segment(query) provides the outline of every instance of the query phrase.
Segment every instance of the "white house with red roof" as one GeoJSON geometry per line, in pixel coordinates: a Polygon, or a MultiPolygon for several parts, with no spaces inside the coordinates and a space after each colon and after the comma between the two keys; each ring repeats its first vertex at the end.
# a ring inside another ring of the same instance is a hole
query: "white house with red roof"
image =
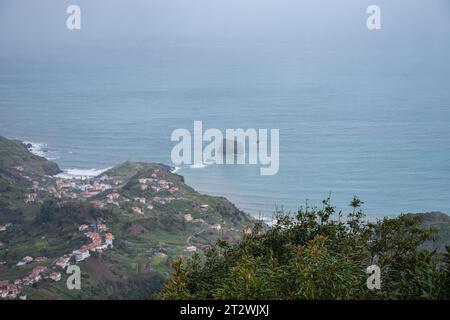
{"type": "Polygon", "coordinates": [[[70,265],[70,259],[72,258],[65,256],[60,258],[56,261],[55,265],[61,267],[63,269],[64,269],[68,266],[70,265]]]}
{"type": "Polygon", "coordinates": [[[79,229],[80,232],[85,231],[89,229],[89,226],[86,224],[81,224],[78,229],[79,229]]]}
{"type": "Polygon", "coordinates": [[[61,280],[61,273],[59,272],[52,272],[49,277],[54,281],[57,282],[61,280]]]}
{"type": "Polygon", "coordinates": [[[76,262],[80,262],[90,257],[90,254],[88,249],[84,249],[85,248],[77,250],[76,250],[71,253],[74,255],[76,262]]]}
{"type": "Polygon", "coordinates": [[[195,252],[197,251],[197,247],[195,246],[187,246],[185,249],[185,251],[190,252],[195,252]]]}
{"type": "Polygon", "coordinates": [[[23,258],[17,263],[17,266],[22,266],[32,262],[33,260],[33,258],[29,256],[27,256],[23,258]]]}
{"type": "Polygon", "coordinates": [[[106,245],[111,247],[111,248],[113,247],[113,243],[114,237],[112,233],[108,232],[106,232],[105,235],[105,243],[106,245]]]}

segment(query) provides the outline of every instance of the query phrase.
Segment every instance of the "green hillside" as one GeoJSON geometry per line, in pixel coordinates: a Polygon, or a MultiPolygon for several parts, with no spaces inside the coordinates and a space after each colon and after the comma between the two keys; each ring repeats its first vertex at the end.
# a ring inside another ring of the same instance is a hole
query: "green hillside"
{"type": "Polygon", "coordinates": [[[0,136],[0,169],[3,175],[7,175],[12,173],[14,167],[22,167],[24,173],[31,176],[50,175],[54,175],[60,173],[61,171],[55,163],[48,161],[44,158],[35,155],[30,152],[29,151],[24,143],[18,140],[9,140],[0,136]]]}
{"type": "Polygon", "coordinates": [[[171,271],[171,262],[181,257],[189,257],[195,252],[202,254],[219,239],[233,242],[242,237],[244,228],[253,225],[254,221],[224,198],[207,196],[199,193],[184,183],[183,177],[172,173],[170,167],[159,164],[126,162],[92,179],[63,179],[52,175],[60,172],[57,165],[42,158],[32,155],[22,143],[1,138],[0,153],[0,227],[6,227],[0,233],[0,280],[12,282],[29,277],[35,266],[46,266],[47,270],[41,273],[41,280],[29,285],[18,284],[20,295],[26,295],[28,299],[108,299],[147,298],[160,289],[171,271]],[[71,264],[79,264],[82,274],[82,289],[70,291],[66,286],[67,276],[63,270],[55,265],[55,260],[94,243],[85,232],[95,233],[100,239],[97,248],[105,244],[107,233],[111,233],[114,238],[112,248],[90,251],[90,257],[77,263],[72,256],[71,264]],[[46,258],[19,266],[18,262],[26,256],[46,258]],[[62,279],[56,282],[47,278],[51,272],[61,272],[62,279]],[[80,225],[86,225],[85,230],[80,231],[80,225]]]}

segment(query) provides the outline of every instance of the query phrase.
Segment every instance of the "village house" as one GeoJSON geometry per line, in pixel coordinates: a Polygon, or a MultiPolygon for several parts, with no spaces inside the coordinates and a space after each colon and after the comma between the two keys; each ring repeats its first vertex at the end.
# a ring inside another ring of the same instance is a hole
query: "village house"
{"type": "Polygon", "coordinates": [[[37,262],[42,262],[48,260],[48,258],[46,257],[37,257],[33,260],[37,262]]]}
{"type": "Polygon", "coordinates": [[[83,261],[89,257],[90,257],[90,255],[89,250],[85,249],[80,249],[72,252],[72,253],[74,256],[77,263],[83,261]]]}
{"type": "Polygon", "coordinates": [[[169,189],[172,184],[172,183],[169,182],[165,180],[159,180],[158,183],[161,188],[165,189],[169,189]]]}
{"type": "Polygon", "coordinates": [[[82,195],[85,199],[95,196],[101,192],[101,190],[94,190],[92,189],[83,193],[82,194],[82,195]]]}
{"type": "Polygon", "coordinates": [[[106,224],[100,223],[98,224],[97,225],[97,229],[99,232],[103,232],[107,230],[107,228],[106,224]]]}
{"type": "Polygon", "coordinates": [[[152,179],[146,178],[142,178],[138,180],[139,184],[147,184],[152,182],[154,180],[152,179]]]}
{"type": "Polygon", "coordinates": [[[101,202],[103,201],[92,200],[91,202],[90,200],[90,204],[100,209],[103,209],[105,207],[105,203],[101,202]]]}
{"type": "Polygon", "coordinates": [[[98,245],[95,249],[96,251],[101,252],[107,249],[109,247],[105,244],[100,244],[102,245],[98,245]]]}
{"type": "Polygon", "coordinates": [[[17,266],[22,266],[32,262],[33,260],[33,258],[29,256],[27,256],[23,258],[17,263],[17,266]]]}
{"type": "Polygon", "coordinates": [[[195,252],[197,251],[197,247],[195,246],[187,246],[185,249],[185,251],[190,252],[195,252]]]}
{"type": "Polygon", "coordinates": [[[158,178],[159,169],[153,169],[152,174],[152,178],[158,178]]]}
{"type": "Polygon", "coordinates": [[[211,225],[211,228],[216,230],[219,231],[221,230],[221,225],[219,224],[215,224],[211,225]]]}
{"type": "Polygon", "coordinates": [[[9,285],[10,285],[10,282],[6,280],[4,281],[0,281],[0,297],[2,298],[6,298],[7,294],[8,294],[7,290],[9,285]]]}
{"type": "Polygon", "coordinates": [[[253,231],[252,232],[252,228],[248,227],[245,227],[247,228],[244,228],[243,232],[245,233],[243,234],[250,235],[251,235],[253,231]]]}
{"type": "Polygon", "coordinates": [[[153,186],[151,186],[152,190],[155,190],[153,191],[157,192],[161,191],[161,188],[156,186],[151,185],[153,186]]]}
{"type": "Polygon", "coordinates": [[[167,257],[167,254],[163,253],[165,252],[158,251],[160,252],[156,252],[155,255],[157,257],[163,258],[167,257]]]}
{"type": "Polygon", "coordinates": [[[150,204],[150,205],[147,206],[147,209],[152,210],[154,209],[154,206],[150,204]]]}
{"type": "Polygon", "coordinates": [[[83,224],[81,225],[80,225],[78,229],[79,229],[80,232],[84,231],[90,228],[89,227],[87,224],[83,224]]]}
{"type": "Polygon", "coordinates": [[[37,198],[37,194],[35,193],[30,193],[25,195],[25,199],[24,202],[27,203],[35,202],[37,198]]]}
{"type": "MultiPolygon", "coordinates": [[[[84,235],[92,240],[93,247],[92,245],[84,246],[89,249],[89,247],[92,248],[100,244],[101,244],[101,239],[100,235],[96,232],[88,232],[84,235]]],[[[104,230],[106,230],[106,225],[105,228],[101,228],[104,230]]]]}
{"type": "Polygon", "coordinates": [[[90,190],[91,192],[95,192],[99,193],[104,191],[108,189],[108,188],[109,187],[104,184],[97,182],[99,181],[94,181],[94,182],[90,190]]]}
{"type": "Polygon", "coordinates": [[[153,197],[153,201],[160,204],[164,204],[169,203],[174,200],[176,199],[173,197],[163,197],[155,196],[157,197],[153,197]]]}
{"type": "Polygon", "coordinates": [[[141,202],[142,204],[146,204],[146,198],[140,197],[135,197],[134,200],[135,201],[141,202]]]}
{"type": "Polygon", "coordinates": [[[172,201],[173,201],[177,198],[170,196],[166,197],[165,196],[165,201],[169,203],[172,201]]]}
{"type": "Polygon", "coordinates": [[[87,184],[83,185],[77,185],[76,188],[81,191],[85,192],[88,191],[91,186],[87,184]]]}
{"type": "Polygon", "coordinates": [[[46,271],[47,269],[47,267],[45,266],[36,266],[34,267],[33,268],[33,273],[41,274],[42,273],[46,271]]]}
{"type": "Polygon", "coordinates": [[[131,208],[134,213],[142,215],[144,214],[141,208],[135,206],[131,208]]]}
{"type": "Polygon", "coordinates": [[[209,206],[210,205],[205,204],[201,204],[203,205],[200,205],[200,208],[203,210],[208,210],[209,206]]]}
{"type": "Polygon", "coordinates": [[[191,214],[185,214],[184,217],[185,221],[189,221],[188,222],[193,220],[193,218],[191,214]]]}
{"type": "Polygon", "coordinates": [[[33,284],[34,282],[32,281],[35,281],[31,279],[30,276],[26,276],[28,277],[24,277],[22,280],[23,287],[24,286],[28,286],[33,284]]]}
{"type": "Polygon", "coordinates": [[[71,258],[67,256],[65,256],[60,258],[56,261],[55,265],[61,267],[63,269],[64,269],[68,266],[70,265],[70,260],[71,258]]]}
{"type": "Polygon", "coordinates": [[[19,290],[17,286],[13,284],[12,284],[8,281],[0,281],[0,297],[4,299],[16,299],[18,294],[19,294],[19,290]]]}
{"type": "Polygon", "coordinates": [[[60,190],[61,189],[73,188],[74,186],[74,184],[69,180],[62,179],[58,179],[56,182],[56,188],[60,190]]]}
{"type": "Polygon", "coordinates": [[[19,290],[17,286],[13,284],[10,284],[7,289],[8,291],[8,295],[7,297],[11,299],[16,299],[19,293],[19,290]]]}
{"type": "Polygon", "coordinates": [[[116,186],[118,186],[124,183],[123,182],[122,180],[116,180],[112,183],[116,186]]]}
{"type": "Polygon", "coordinates": [[[99,177],[100,182],[101,181],[106,181],[112,179],[106,174],[99,177]]]}
{"type": "Polygon", "coordinates": [[[59,272],[52,272],[49,277],[54,281],[57,282],[61,280],[61,273],[59,272]]]}
{"type": "Polygon", "coordinates": [[[42,277],[39,272],[32,272],[31,274],[23,279],[23,284],[28,286],[38,282],[42,279],[42,277]]]}
{"type": "Polygon", "coordinates": [[[78,198],[78,194],[74,192],[69,192],[71,193],[67,193],[67,197],[71,198],[72,199],[76,199],[78,198]]]}
{"type": "Polygon", "coordinates": [[[119,199],[120,198],[120,194],[117,192],[115,191],[107,195],[108,203],[111,203],[119,199]]]}
{"type": "Polygon", "coordinates": [[[111,247],[112,249],[113,247],[113,243],[114,237],[111,233],[107,232],[106,234],[105,232],[105,243],[106,245],[111,247]]]}
{"type": "Polygon", "coordinates": [[[140,189],[141,191],[145,191],[148,190],[149,186],[148,188],[148,185],[140,185],[140,189]]]}
{"type": "Polygon", "coordinates": [[[38,272],[32,272],[29,277],[30,277],[31,280],[31,284],[39,282],[42,278],[41,274],[38,272]]]}

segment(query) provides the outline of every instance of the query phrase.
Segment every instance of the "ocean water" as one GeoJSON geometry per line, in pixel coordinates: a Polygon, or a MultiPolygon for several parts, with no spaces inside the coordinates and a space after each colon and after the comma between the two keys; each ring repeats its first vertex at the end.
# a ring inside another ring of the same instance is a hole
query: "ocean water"
{"type": "Polygon", "coordinates": [[[364,208],[370,218],[395,215],[401,212],[450,211],[450,51],[421,48],[388,51],[380,50],[323,50],[311,48],[293,48],[283,45],[238,47],[221,43],[145,49],[127,54],[119,51],[103,55],[78,55],[47,58],[0,58],[0,135],[40,143],[40,151],[66,169],[97,171],[130,159],[171,164],[170,153],[174,143],[170,141],[171,132],[179,127],[193,130],[193,120],[202,120],[204,128],[276,128],[280,130],[280,170],[276,176],[259,176],[259,165],[212,165],[201,168],[181,167],[178,173],[185,176],[186,182],[202,192],[227,197],[240,208],[252,214],[270,217],[276,206],[294,210],[305,203],[318,204],[330,194],[338,209],[346,210],[353,195],[359,196],[365,203],[364,208]]]}

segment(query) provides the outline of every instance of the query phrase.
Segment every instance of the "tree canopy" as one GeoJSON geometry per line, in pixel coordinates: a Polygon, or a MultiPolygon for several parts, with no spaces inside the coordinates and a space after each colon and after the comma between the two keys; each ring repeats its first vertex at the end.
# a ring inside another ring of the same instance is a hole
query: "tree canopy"
{"type": "Polygon", "coordinates": [[[444,255],[422,249],[422,243],[433,239],[434,229],[421,226],[421,217],[401,215],[395,218],[386,218],[373,222],[367,221],[361,208],[362,202],[355,196],[351,203],[351,211],[346,215],[337,211],[329,199],[324,200],[321,207],[304,206],[294,214],[277,213],[274,224],[266,226],[259,222],[254,225],[250,234],[245,234],[242,240],[234,244],[219,240],[205,255],[196,254],[188,259],[181,259],[173,263],[174,272],[159,297],[163,299],[233,299],[240,300],[263,299],[448,299],[450,295],[450,249],[444,255]],[[372,265],[377,265],[381,270],[381,290],[369,290],[366,284],[369,275],[365,270],[372,265]]]}

